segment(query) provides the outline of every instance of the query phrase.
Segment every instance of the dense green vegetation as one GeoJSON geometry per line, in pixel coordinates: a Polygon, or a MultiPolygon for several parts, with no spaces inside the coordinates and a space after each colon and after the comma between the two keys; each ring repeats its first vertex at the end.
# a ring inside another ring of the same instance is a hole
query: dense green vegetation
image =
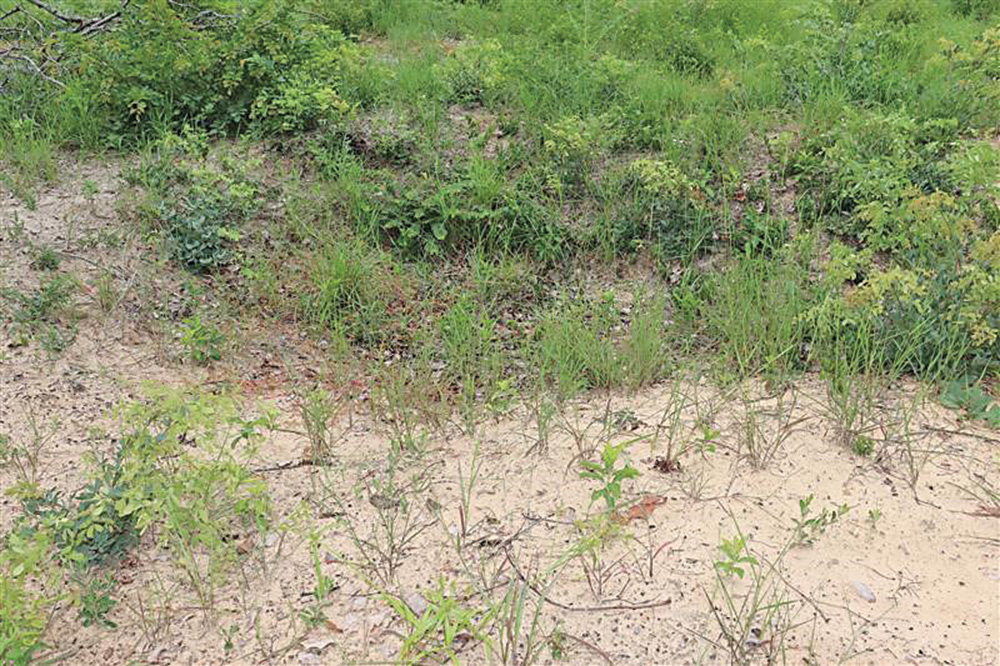
{"type": "MultiPolygon", "coordinates": [[[[67,151],[122,157],[126,181],[139,192],[130,220],[152,249],[242,317],[296,322],[344,365],[344,384],[361,376],[372,388],[372,406],[395,425],[399,448],[415,447],[419,431],[406,409],[428,422],[458,414],[466,428],[522,399],[539,415],[588,389],[647,386],[690,363],[706,364],[721,383],[756,376],[781,384],[812,370],[821,374],[835,403],[858,396],[857,377],[912,377],[973,395],[986,415],[1000,368],[1000,4],[995,0],[305,0],[69,1],[44,5],[0,1],[0,184],[29,204],[41,182],[57,178],[56,160],[67,151]]],[[[88,567],[131,547],[144,524],[173,520],[172,545],[196,586],[204,586],[236,554],[192,506],[221,478],[229,495],[213,498],[220,517],[259,529],[268,516],[266,496],[232,450],[210,463],[182,456],[158,463],[160,448],[176,456],[183,438],[161,414],[136,414],[116,459],[99,462],[91,485],[74,498],[32,497],[24,524],[0,552],[0,657],[22,663],[40,646],[46,600],[33,598],[23,575],[51,548],[74,567],[88,567]]],[[[43,336],[58,353],[68,334],[52,316],[73,284],[57,273],[31,295],[0,289],[0,311],[16,324],[25,343],[43,336]]],[[[208,365],[222,359],[224,322],[199,313],[175,322],[194,361],[208,365]]],[[[857,449],[867,442],[863,424],[843,418],[844,443],[857,449]]]]}
{"type": "MultiPolygon", "coordinates": [[[[290,259],[302,267],[297,299],[271,299],[270,308],[289,311],[356,347],[400,346],[419,357],[422,343],[448,354],[442,331],[495,348],[489,338],[507,326],[498,298],[525,305],[526,273],[564,285],[567,266],[596,259],[611,266],[646,256],[672,281],[673,326],[702,338],[695,350],[720,350],[738,373],[802,370],[823,358],[831,337],[873,335],[888,360],[922,377],[979,376],[994,370],[1000,356],[996,202],[998,77],[996,9],[990,2],[594,2],[573,4],[528,2],[148,3],[128,7],[110,28],[84,37],[61,29],[60,20],[35,10],[57,35],[35,45],[48,85],[23,67],[6,82],[0,120],[11,185],[48,175],[57,149],[136,151],[146,156],[139,180],[159,206],[148,211],[180,265],[203,273],[238,264],[250,292],[275,285],[277,267],[290,259]],[[281,247],[264,262],[251,220],[265,193],[253,173],[211,172],[201,161],[216,138],[257,137],[280,154],[291,154],[303,177],[293,196],[306,198],[267,232],[281,247]],[[439,262],[455,266],[483,297],[458,301],[424,269],[439,262]],[[429,291],[466,315],[449,326],[414,326],[429,291]],[[708,272],[698,267],[700,257],[725,257],[708,272]],[[509,291],[483,282],[508,278],[509,291]],[[42,51],[60,58],[46,65],[42,51]]],[[[597,346],[610,337],[597,301],[560,325],[590,329],[597,346]]],[[[612,366],[574,371],[580,387],[621,382],[612,366]]],[[[495,384],[504,372],[458,365],[456,381],[495,384]]]]}

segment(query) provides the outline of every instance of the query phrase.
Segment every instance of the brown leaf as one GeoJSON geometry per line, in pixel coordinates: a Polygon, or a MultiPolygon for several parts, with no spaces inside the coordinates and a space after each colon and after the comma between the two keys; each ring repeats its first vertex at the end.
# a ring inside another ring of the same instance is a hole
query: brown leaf
{"type": "Polygon", "coordinates": [[[645,519],[651,516],[657,507],[666,502],[666,497],[655,495],[646,495],[635,505],[629,508],[625,515],[619,518],[621,523],[626,524],[637,519],[645,519]]]}

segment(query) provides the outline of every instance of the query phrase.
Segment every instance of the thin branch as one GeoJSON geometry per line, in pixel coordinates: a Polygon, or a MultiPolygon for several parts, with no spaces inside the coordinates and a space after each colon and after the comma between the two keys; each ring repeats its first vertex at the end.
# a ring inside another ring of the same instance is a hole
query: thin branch
{"type": "Polygon", "coordinates": [[[636,604],[611,604],[596,606],[572,606],[553,600],[543,593],[523,574],[510,555],[509,549],[505,548],[505,556],[517,575],[532,591],[546,602],[563,610],[577,612],[631,611],[644,610],[666,606],[672,604],[672,599],[636,604]]]}
{"type": "Polygon", "coordinates": [[[597,654],[604,659],[606,663],[613,666],[614,662],[606,652],[577,636],[567,633],[563,633],[564,636],[575,641],[581,645],[597,654]]]}
{"type": "Polygon", "coordinates": [[[29,0],[30,3],[54,17],[64,22],[80,24],[87,24],[91,20],[82,17],[69,15],[61,13],[60,11],[38,0],[29,0]]]}
{"type": "Polygon", "coordinates": [[[933,433],[953,435],[972,438],[989,443],[1000,444],[1000,439],[965,430],[957,430],[930,426],[926,426],[922,429],[924,433],[933,433]]]}
{"type": "Polygon", "coordinates": [[[20,5],[15,5],[12,9],[7,12],[2,16],[0,16],[0,21],[4,21],[11,16],[21,11],[20,5]]]}
{"type": "Polygon", "coordinates": [[[102,18],[98,18],[78,31],[84,36],[92,35],[100,30],[110,22],[120,18],[125,9],[129,6],[131,0],[123,0],[122,4],[118,10],[102,18]]]}
{"type": "Polygon", "coordinates": [[[13,49],[0,53],[0,58],[23,61],[29,65],[32,70],[41,78],[59,87],[64,88],[66,87],[64,83],[44,73],[38,64],[31,58],[25,55],[12,53],[13,49]]]}

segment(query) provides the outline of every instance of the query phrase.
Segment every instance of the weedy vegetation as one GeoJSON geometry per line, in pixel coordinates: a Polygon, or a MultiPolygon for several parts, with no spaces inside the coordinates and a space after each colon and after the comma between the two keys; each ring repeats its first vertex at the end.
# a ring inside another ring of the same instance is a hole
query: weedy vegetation
{"type": "MultiPolygon", "coordinates": [[[[846,661],[860,641],[882,650],[878,622],[847,608],[844,623],[792,583],[826,545],[856,538],[856,514],[869,515],[867,536],[905,528],[895,516],[946,511],[926,524],[998,516],[996,436],[1000,418],[1000,6],[996,0],[157,0],[0,0],[0,482],[0,664],[99,659],[107,636],[137,646],[121,660],[158,661],[169,644],[219,662],[314,660],[530,664],[554,660],[650,663],[727,659],[733,664],[846,661]],[[657,609],[696,598],[703,623],[660,631],[657,609]],[[850,466],[851,510],[818,488],[839,464],[850,466]],[[848,628],[847,654],[815,634],[848,628]],[[768,506],[799,501],[790,523],[768,506]],[[736,534],[705,535],[722,521],[736,534]]],[[[929,644],[898,659],[966,660],[929,644]]],[[[911,588],[900,572],[892,610],[911,588]]]]}

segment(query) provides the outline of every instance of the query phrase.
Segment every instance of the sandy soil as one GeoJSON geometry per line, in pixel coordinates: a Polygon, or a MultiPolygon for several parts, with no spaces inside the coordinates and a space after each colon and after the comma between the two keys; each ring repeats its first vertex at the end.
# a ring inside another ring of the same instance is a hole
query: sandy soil
{"type": "MultiPolygon", "coordinates": [[[[451,426],[427,432],[419,455],[406,456],[390,471],[391,429],[358,407],[328,468],[299,466],[305,439],[291,432],[276,433],[263,447],[260,460],[281,523],[306,524],[322,536],[322,571],[336,583],[320,627],[308,631],[301,616],[316,580],[305,529],[279,529],[260,540],[228,587],[216,591],[213,613],[202,612],[165,553],[146,543],[116,571],[116,630],[83,626],[65,604],[55,616],[49,642],[70,663],[276,663],[323,664],[394,661],[406,628],[379,595],[380,588],[396,594],[420,614],[441,579],[459,599],[487,587],[498,600],[511,581],[533,580],[526,602],[529,615],[539,608],[539,635],[561,635],[565,664],[651,664],[726,663],[731,654],[719,626],[730,622],[720,584],[741,602],[756,589],[751,577],[717,576],[720,543],[741,531],[768,577],[762,604],[781,602],[777,620],[754,619],[753,630],[736,648],[762,664],[769,654],[788,663],[857,663],[996,664],[1000,658],[1000,518],[968,493],[981,483],[1000,488],[997,436],[938,407],[925,406],[911,425],[912,449],[888,444],[877,457],[860,458],[840,443],[823,412],[823,386],[808,378],[792,389],[799,398],[793,420],[803,419],[768,466],[755,471],[739,436],[745,419],[742,403],[720,389],[685,383],[683,393],[698,398],[681,410],[676,446],[696,442],[707,426],[718,433],[707,446],[689,448],[674,470],[656,462],[668,453],[664,422],[677,398],[671,386],[655,387],[638,395],[596,396],[572,405],[555,420],[546,446],[538,446],[537,424],[520,409],[485,424],[474,438],[451,426]],[[595,483],[578,477],[581,457],[596,458],[599,446],[636,439],[626,454],[641,476],[624,483],[620,507],[599,548],[574,557],[602,503],[590,500],[595,483]],[[389,564],[348,566],[365,560],[359,541],[386,538],[379,521],[387,516],[418,531],[389,564]],[[811,515],[846,503],[850,510],[807,543],[790,546],[802,499],[812,495],[811,515]],[[471,468],[482,464],[460,515],[471,468]],[[390,476],[399,492],[386,491],[390,476]]],[[[33,346],[13,347],[0,338],[0,432],[30,433],[32,420],[50,435],[42,455],[41,484],[70,491],[82,483],[80,458],[90,449],[110,446],[95,426],[113,431],[112,406],[141,394],[142,381],[209,386],[218,379],[181,361],[130,312],[134,292],[127,281],[139,272],[135,246],[80,242],[116,225],[115,195],[123,188],[114,166],[67,164],[61,182],[44,189],[33,212],[9,198],[0,202],[0,229],[17,217],[25,230],[0,241],[0,279],[5,287],[32,287],[29,245],[45,243],[67,250],[61,269],[87,282],[110,267],[124,294],[121,305],[107,316],[81,291],[75,341],[53,358],[33,346]],[[78,195],[84,178],[98,184],[97,196],[78,195]]],[[[287,430],[299,430],[295,396],[279,381],[261,396],[279,408],[287,430]]],[[[462,663],[487,663],[491,658],[482,643],[459,639],[462,663]]],[[[5,495],[0,498],[0,530],[11,526],[19,507],[5,495]]],[[[549,646],[539,651],[538,663],[557,663],[549,646]]],[[[911,396],[917,388],[904,385],[885,398],[911,396]]],[[[0,488],[13,484],[12,471],[0,469],[0,488]]]]}

